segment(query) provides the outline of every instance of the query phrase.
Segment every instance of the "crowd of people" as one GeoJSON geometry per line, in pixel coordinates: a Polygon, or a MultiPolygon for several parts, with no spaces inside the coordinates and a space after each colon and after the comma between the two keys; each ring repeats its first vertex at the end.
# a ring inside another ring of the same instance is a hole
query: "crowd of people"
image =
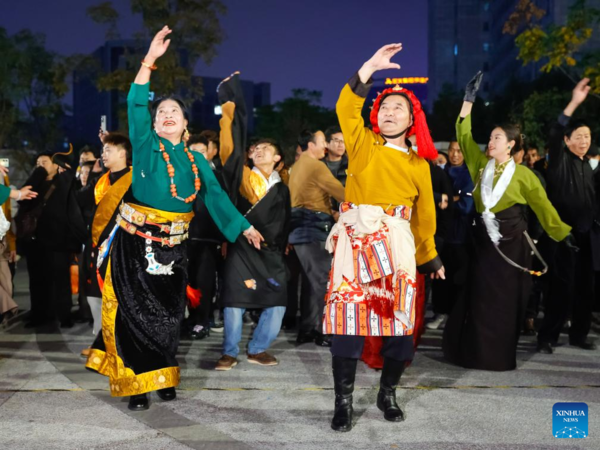
{"type": "MultiPolygon", "coordinates": [[[[495,371],[514,370],[520,334],[537,335],[539,352],[551,354],[564,327],[568,326],[569,344],[590,351],[597,347],[588,338],[595,308],[594,278],[600,269],[600,227],[596,194],[598,158],[588,122],[571,117],[589,94],[588,79],[581,80],[550,134],[546,151],[528,146],[517,125],[506,123],[492,128],[487,146],[483,149],[472,138],[472,107],[484,74],[479,73],[468,83],[454,138],[445,152],[435,149],[420,100],[410,91],[399,86],[386,89],[375,99],[367,128],[361,114],[375,72],[400,67],[390,59],[402,49],[400,43],[383,46],[352,76],[341,92],[336,108],[339,123],[325,130],[305,130],[298,137],[295,163],[288,168],[278,142],[261,138],[247,141],[247,113],[238,73],[224,80],[217,91],[223,112],[219,130],[189,133],[187,105],[176,96],[161,97],[148,106],[151,76],[169,45],[167,26],[155,36],[128,95],[129,135],[101,132],[102,154],[99,160],[88,147],[81,151],[78,170],[72,170],[65,155],[40,154],[36,167],[21,192],[0,187],[0,201],[10,194],[22,203],[16,218],[18,250],[27,257],[31,297],[30,328],[55,320],[68,329],[75,320],[92,323],[95,342],[83,352],[87,367],[109,377],[112,396],[128,396],[131,411],[148,409],[147,393],[155,390],[163,401],[174,400],[180,377],[176,356],[180,335],[199,340],[223,335],[222,354],[214,366],[217,371],[229,371],[239,363],[243,324],[253,324],[245,361],[269,367],[280,363],[268,350],[281,329],[297,330],[296,343],[331,347],[335,398],[332,429],[345,432],[352,428],[352,398],[357,362],[370,352],[378,357],[381,376],[377,405],[388,422],[404,420],[394,393],[404,371],[414,357],[417,338],[425,329],[443,329],[443,352],[448,361],[466,368],[495,371]],[[78,311],[72,314],[71,266],[79,267],[78,311]],[[434,316],[423,326],[425,301],[430,301],[434,316]]],[[[11,278],[0,265],[0,314],[14,309],[4,299],[11,278]]],[[[0,246],[12,254],[16,247],[8,241],[0,246]]]]}

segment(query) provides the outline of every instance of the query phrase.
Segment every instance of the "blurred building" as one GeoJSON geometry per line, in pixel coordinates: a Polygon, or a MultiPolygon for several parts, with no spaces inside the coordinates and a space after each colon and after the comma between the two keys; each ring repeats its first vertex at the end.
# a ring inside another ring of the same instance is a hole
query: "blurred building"
{"type": "MultiPolygon", "coordinates": [[[[430,109],[446,84],[451,90],[460,91],[478,70],[482,70],[487,74],[480,92],[483,99],[503,92],[512,77],[529,82],[539,76],[539,70],[543,62],[524,66],[517,58],[518,51],[514,43],[515,36],[502,33],[504,24],[517,5],[518,0],[429,0],[428,22],[429,44],[429,107],[430,109]]],[[[566,23],[569,7],[577,0],[535,0],[536,5],[547,12],[541,25],[552,23],[559,25],[566,23]]],[[[600,32],[588,43],[587,47],[600,48],[600,32]]],[[[588,0],[586,5],[600,9],[600,0],[588,0]]]]}
{"type": "MultiPolygon", "coordinates": [[[[100,126],[101,116],[106,114],[108,130],[122,130],[123,106],[126,102],[127,94],[116,91],[99,91],[96,86],[96,73],[89,72],[73,73],[73,108],[72,141],[78,144],[89,143],[96,145],[100,126]]],[[[217,87],[222,78],[193,76],[194,82],[203,83],[204,96],[189,106],[191,127],[197,130],[209,129],[218,130],[219,126],[220,110],[216,92],[217,87]]],[[[128,50],[135,50],[141,43],[131,40],[115,40],[107,42],[92,54],[103,73],[109,72],[126,67],[126,57],[128,50]]],[[[242,85],[248,110],[248,128],[250,133],[254,132],[255,122],[253,113],[258,107],[270,104],[270,83],[256,83],[246,80],[242,80],[242,85]]],[[[184,51],[180,51],[180,59],[185,65],[188,57],[184,51]]],[[[149,102],[155,95],[152,91],[149,102]]],[[[147,46],[147,42],[142,45],[147,46]]]]}

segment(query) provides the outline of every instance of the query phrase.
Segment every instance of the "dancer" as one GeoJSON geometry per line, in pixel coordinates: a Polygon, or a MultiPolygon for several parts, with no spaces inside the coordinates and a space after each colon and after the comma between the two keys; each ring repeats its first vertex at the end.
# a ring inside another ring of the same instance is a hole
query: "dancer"
{"type": "Polygon", "coordinates": [[[336,109],[346,145],[349,162],[345,201],[340,206],[340,216],[327,241],[327,248],[334,256],[324,314],[323,333],[333,334],[331,351],[335,393],[335,411],[331,426],[335,431],[349,431],[352,427],[352,399],[357,361],[361,356],[366,336],[382,336],[384,341],[381,352],[384,359],[377,404],[387,421],[402,421],[404,416],[396,401],[395,392],[404,368],[414,355],[413,336],[415,317],[414,303],[416,269],[443,277],[444,269],[435,249],[435,209],[429,165],[425,159],[434,160],[437,156],[420,102],[412,92],[398,86],[383,91],[375,101],[370,117],[373,130],[364,127],[361,111],[372,82],[371,77],[376,71],[400,67],[389,59],[402,49],[402,44],[390,44],[381,48],[367,61],[342,90],[336,109]],[[417,139],[418,153],[406,148],[406,137],[415,134],[417,139]]]}
{"type": "Polygon", "coordinates": [[[559,215],[548,199],[545,191],[536,175],[525,166],[515,164],[512,155],[521,149],[522,139],[519,128],[513,125],[501,125],[492,130],[488,147],[489,161],[473,139],[471,132],[471,112],[483,75],[480,71],[467,85],[463,106],[456,124],[457,138],[471,177],[475,185],[473,195],[478,216],[474,233],[475,245],[470,276],[470,294],[457,303],[451,313],[444,332],[443,348],[445,356],[451,361],[464,367],[484,370],[503,371],[516,369],[516,349],[531,287],[531,251],[538,252],[527,232],[526,206],[531,207],[547,234],[556,241],[561,241],[568,237],[571,228],[560,220],[559,215]]]}
{"type": "Polygon", "coordinates": [[[114,228],[107,239],[100,245],[98,266],[108,259],[102,294],[102,334],[105,353],[94,352],[88,359],[88,366],[109,377],[111,396],[130,396],[129,410],[148,409],[147,392],[156,390],[162,400],[173,400],[176,396],[175,387],[179,382],[180,373],[176,358],[181,322],[185,310],[186,268],[187,259],[185,245],[193,201],[199,194],[227,240],[234,241],[242,231],[255,247],[259,248],[262,237],[236,210],[220,187],[205,159],[193,157],[182,139],[188,122],[185,103],[174,97],[158,99],[152,104],[152,115],[148,110],[150,72],[157,69],[155,63],[166,51],[170,43],[167,37],[172,31],[166,25],[154,38],[131,88],[128,98],[128,115],[133,155],[132,188],[125,196],[114,228]]]}
{"type": "Polygon", "coordinates": [[[216,370],[229,370],[238,363],[239,345],[242,333],[242,317],[246,309],[263,309],[248,346],[247,362],[265,366],[278,365],[278,360],[267,351],[280,330],[287,303],[287,274],[284,257],[289,231],[291,203],[289,191],[275,168],[282,159],[282,153],[276,142],[264,138],[256,142],[252,156],[253,168],[244,165],[245,153],[246,106],[238,74],[234,74],[221,84],[218,91],[223,113],[221,121],[220,155],[225,179],[236,180],[239,193],[236,204],[246,217],[265,238],[262,249],[259,253],[241,238],[229,246],[223,272],[224,339],[222,355],[216,365],[216,370]]]}

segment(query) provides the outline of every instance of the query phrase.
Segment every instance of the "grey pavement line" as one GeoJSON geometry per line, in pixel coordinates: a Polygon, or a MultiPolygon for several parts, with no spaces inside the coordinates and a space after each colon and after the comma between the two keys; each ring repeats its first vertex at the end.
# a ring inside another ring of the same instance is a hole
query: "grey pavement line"
{"type": "MultiPolygon", "coordinates": [[[[435,386],[417,385],[419,386],[398,386],[397,390],[458,390],[481,389],[495,390],[499,389],[503,390],[514,389],[600,389],[600,385],[500,385],[496,386],[478,385],[435,386]]],[[[265,391],[269,392],[284,391],[332,391],[335,389],[330,387],[284,388],[257,388],[235,387],[225,388],[203,387],[187,388],[177,387],[178,391],[198,392],[199,391],[265,391]]],[[[64,388],[54,389],[50,388],[32,389],[0,389],[0,393],[11,393],[20,392],[25,393],[48,392],[108,392],[109,388],[83,388],[64,388]]],[[[355,387],[354,390],[372,390],[374,387],[355,387]]],[[[77,384],[74,380],[70,380],[77,384]]],[[[61,373],[66,376],[62,371],[61,373]]]]}
{"type": "MultiPolygon", "coordinates": [[[[230,450],[249,450],[251,447],[209,426],[194,422],[168,408],[160,406],[160,402],[148,411],[136,412],[132,413],[122,404],[123,397],[114,397],[106,396],[107,389],[91,389],[81,388],[72,390],[76,392],[81,391],[89,392],[92,396],[108,404],[147,426],[163,434],[172,438],[181,444],[197,450],[225,449],[230,450]],[[196,440],[198,436],[202,436],[203,441],[196,440]]],[[[81,361],[78,355],[70,350],[61,332],[54,336],[60,338],[47,343],[41,335],[36,333],[36,340],[42,354],[46,360],[56,368],[58,372],[78,386],[85,385],[90,376],[96,374],[84,369],[81,361]],[[72,372],[72,364],[76,364],[81,367],[81,371],[72,372]],[[58,356],[67,354],[73,361],[65,362],[64,356],[58,356]]],[[[39,392],[50,391],[71,391],[72,389],[58,390],[52,390],[40,389],[39,392]]],[[[17,392],[36,392],[36,390],[17,390],[17,392]]]]}

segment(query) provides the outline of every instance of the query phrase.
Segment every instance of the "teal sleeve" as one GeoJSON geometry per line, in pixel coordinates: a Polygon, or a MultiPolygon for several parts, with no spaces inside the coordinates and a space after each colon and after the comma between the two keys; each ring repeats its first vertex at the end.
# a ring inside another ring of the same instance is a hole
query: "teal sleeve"
{"type": "Polygon", "coordinates": [[[529,205],[536,215],[545,232],[555,241],[561,241],[571,232],[571,227],[563,222],[561,220],[558,213],[547,197],[546,192],[537,177],[532,172],[527,174],[522,186],[523,193],[528,205],[529,205]]]}
{"type": "Polygon", "coordinates": [[[212,218],[219,229],[229,242],[234,242],[240,234],[251,226],[241,213],[237,210],[221,187],[208,163],[204,157],[199,155],[195,159],[201,181],[200,197],[205,204],[212,218]]]}
{"type": "Polygon", "coordinates": [[[471,128],[471,113],[468,116],[462,119],[459,117],[456,124],[456,130],[457,140],[472,179],[474,185],[478,181],[480,169],[485,167],[488,161],[487,157],[486,157],[472,137],[471,128]]]}
{"type": "Polygon", "coordinates": [[[151,140],[152,132],[152,122],[148,106],[149,100],[150,82],[143,85],[132,83],[127,100],[128,110],[129,132],[129,137],[131,141],[134,152],[137,150],[144,149],[147,142],[151,140]]]}
{"type": "Polygon", "coordinates": [[[4,204],[9,198],[11,190],[11,188],[4,185],[0,185],[0,205],[4,204]]]}

